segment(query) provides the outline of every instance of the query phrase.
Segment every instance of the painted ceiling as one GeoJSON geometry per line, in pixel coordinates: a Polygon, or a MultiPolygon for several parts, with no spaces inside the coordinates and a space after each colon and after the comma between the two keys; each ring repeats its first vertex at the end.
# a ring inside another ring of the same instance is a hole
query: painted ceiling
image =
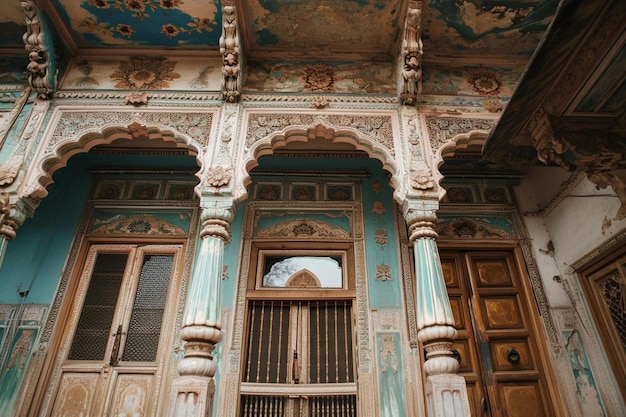
{"type": "MultiPolygon", "coordinates": [[[[235,0],[244,50],[249,59],[273,59],[315,61],[395,61],[401,49],[408,0],[235,0]]],[[[73,55],[85,49],[115,48],[140,50],[169,49],[218,49],[222,17],[220,0],[39,0],[38,2],[73,55]]],[[[424,43],[424,59],[459,56],[479,62],[478,56],[515,55],[528,57],[538,44],[554,14],[558,0],[427,0],[422,10],[422,36],[424,43]]],[[[21,46],[21,37],[26,27],[18,0],[3,5],[0,11],[0,46],[21,46]]]]}
{"type": "MultiPolygon", "coordinates": [[[[245,60],[244,91],[395,94],[408,8],[419,3],[411,0],[232,0],[236,4],[242,52],[245,60]]],[[[219,41],[222,31],[222,0],[36,0],[43,16],[57,37],[57,49],[76,58],[65,72],[66,86],[104,88],[109,85],[119,63],[114,60],[127,56],[177,57],[179,63],[175,69],[181,82],[170,84],[170,89],[187,88],[211,88],[219,83],[219,51],[219,41]],[[182,61],[201,57],[196,73],[185,76],[182,61]]],[[[555,14],[559,0],[423,0],[421,16],[423,103],[435,105],[482,106],[499,112],[511,97],[530,58],[544,36],[555,14]]],[[[0,10],[0,82],[25,82],[28,59],[21,36],[26,32],[25,15],[18,0],[4,2],[0,10]]],[[[622,79],[626,51],[623,46],[614,51],[612,61],[603,66],[603,76],[587,81],[575,110],[582,113],[615,112],[623,106],[626,89],[622,79]],[[608,90],[615,93],[610,97],[603,93],[608,90]]]]}

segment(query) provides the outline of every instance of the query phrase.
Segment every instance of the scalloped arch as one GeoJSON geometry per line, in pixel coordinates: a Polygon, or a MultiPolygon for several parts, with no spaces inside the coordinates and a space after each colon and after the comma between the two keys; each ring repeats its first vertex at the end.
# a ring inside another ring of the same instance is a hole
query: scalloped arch
{"type": "MultiPolygon", "coordinates": [[[[400,170],[390,150],[379,143],[353,128],[344,126],[332,126],[322,122],[318,122],[307,126],[291,126],[270,134],[254,143],[246,151],[243,162],[239,168],[244,190],[251,182],[250,171],[258,165],[258,159],[263,156],[273,154],[277,149],[285,147],[294,142],[305,142],[315,139],[323,139],[328,141],[329,147],[322,150],[333,150],[332,145],[341,143],[353,146],[355,150],[363,151],[373,158],[379,160],[383,166],[391,175],[390,184],[395,191],[393,196],[398,199],[397,195],[401,182],[399,176],[400,170]]],[[[243,201],[248,195],[243,191],[239,199],[243,201]]]]}
{"type": "Polygon", "coordinates": [[[445,196],[446,190],[440,185],[444,177],[438,169],[443,165],[445,158],[453,155],[456,150],[465,149],[470,146],[477,145],[483,146],[487,139],[489,132],[480,130],[473,130],[471,131],[454,136],[452,139],[442,146],[436,151],[434,156],[436,169],[435,176],[436,181],[439,186],[439,198],[441,199],[445,196]]]}
{"type": "MultiPolygon", "coordinates": [[[[166,142],[174,142],[178,148],[186,148],[200,155],[201,151],[199,145],[185,135],[177,132],[171,128],[156,126],[145,126],[133,121],[130,125],[111,125],[99,130],[88,128],[76,134],[71,140],[61,142],[33,161],[31,170],[30,181],[25,184],[23,196],[40,199],[48,195],[47,187],[54,182],[52,178],[56,171],[66,166],[70,158],[81,153],[87,153],[95,146],[112,143],[117,140],[130,140],[142,138],[150,140],[162,140],[166,142]]],[[[202,160],[196,157],[199,167],[196,177],[202,169],[202,160]]]]}

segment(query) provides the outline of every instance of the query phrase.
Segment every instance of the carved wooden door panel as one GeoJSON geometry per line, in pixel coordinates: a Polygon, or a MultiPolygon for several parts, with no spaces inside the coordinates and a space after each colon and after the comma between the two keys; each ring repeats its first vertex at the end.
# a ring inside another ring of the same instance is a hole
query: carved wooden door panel
{"type": "Polygon", "coordinates": [[[64,343],[58,363],[60,371],[53,375],[52,388],[56,393],[46,415],[65,417],[109,416],[120,417],[148,416],[156,414],[159,388],[166,349],[171,343],[171,318],[174,312],[178,281],[176,278],[182,252],[180,245],[95,245],[90,248],[81,276],[75,303],[64,331],[64,343]]]}
{"type": "Polygon", "coordinates": [[[506,251],[448,252],[442,251],[442,262],[444,274],[459,335],[454,347],[460,361],[460,372],[466,378],[473,416],[509,417],[554,416],[551,404],[536,339],[531,323],[532,310],[523,297],[523,289],[512,252],[506,251]]]}

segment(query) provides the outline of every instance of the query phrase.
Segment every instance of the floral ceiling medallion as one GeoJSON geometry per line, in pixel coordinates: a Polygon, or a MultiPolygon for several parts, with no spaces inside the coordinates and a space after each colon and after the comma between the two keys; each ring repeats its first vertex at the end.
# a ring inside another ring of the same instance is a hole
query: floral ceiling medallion
{"type": "Polygon", "coordinates": [[[466,79],[473,91],[483,96],[496,96],[500,94],[501,83],[494,72],[483,68],[479,68],[469,72],[466,79]]]}
{"type": "Polygon", "coordinates": [[[159,89],[170,88],[169,81],[180,78],[180,74],[173,71],[176,64],[176,61],[169,61],[165,58],[132,58],[127,61],[122,61],[118,67],[117,71],[110,75],[110,78],[117,82],[114,88],[129,89],[150,89],[154,90],[159,89]]]}
{"type": "Polygon", "coordinates": [[[303,77],[305,84],[304,91],[317,92],[331,92],[335,91],[335,81],[338,81],[335,77],[335,72],[333,67],[325,64],[315,64],[304,68],[305,75],[303,77]]]}

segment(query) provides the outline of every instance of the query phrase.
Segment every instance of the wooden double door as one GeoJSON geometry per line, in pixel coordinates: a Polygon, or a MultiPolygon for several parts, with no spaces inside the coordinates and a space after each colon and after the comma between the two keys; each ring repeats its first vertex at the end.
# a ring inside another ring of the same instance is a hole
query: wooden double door
{"type": "Polygon", "coordinates": [[[482,251],[440,250],[440,254],[444,276],[458,333],[458,337],[453,346],[453,352],[460,364],[460,373],[466,380],[472,415],[476,417],[535,417],[555,415],[546,379],[545,365],[536,324],[536,309],[527,293],[530,289],[522,284],[522,275],[512,250],[482,251]]]}
{"type": "Polygon", "coordinates": [[[161,386],[172,341],[172,322],[178,298],[183,250],[180,244],[95,244],[90,247],[80,275],[70,314],[64,325],[61,350],[55,361],[49,389],[55,393],[38,414],[56,417],[140,417],[161,415],[163,396],[158,393],[169,393],[161,386]]]}

